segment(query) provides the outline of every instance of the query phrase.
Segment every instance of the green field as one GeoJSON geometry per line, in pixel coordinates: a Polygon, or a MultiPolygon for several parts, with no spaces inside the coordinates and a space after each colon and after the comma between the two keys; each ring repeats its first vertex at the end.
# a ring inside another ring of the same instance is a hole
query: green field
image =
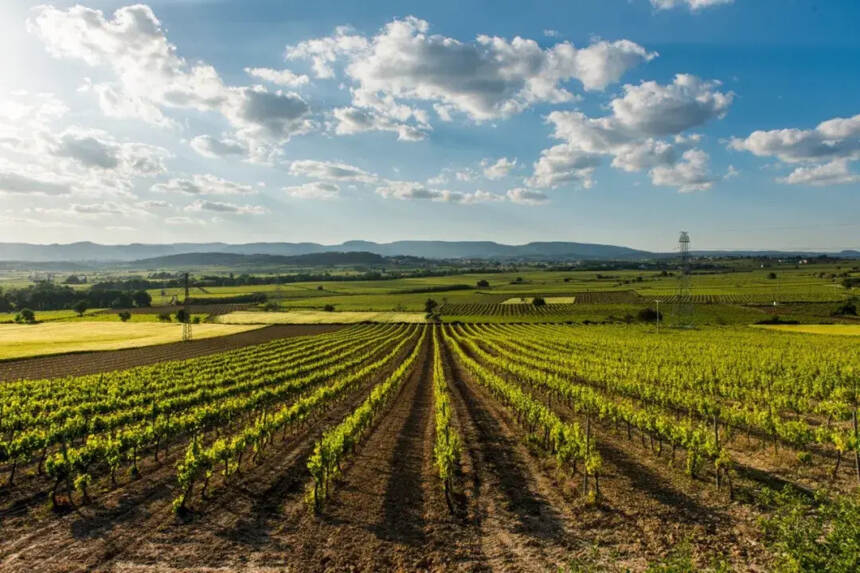
{"type": "Polygon", "coordinates": [[[383,323],[422,323],[426,321],[424,313],[408,312],[367,312],[353,311],[337,312],[315,311],[263,312],[247,312],[239,311],[216,317],[215,322],[222,324],[323,324],[330,323],[347,324],[364,322],[383,323]]]}

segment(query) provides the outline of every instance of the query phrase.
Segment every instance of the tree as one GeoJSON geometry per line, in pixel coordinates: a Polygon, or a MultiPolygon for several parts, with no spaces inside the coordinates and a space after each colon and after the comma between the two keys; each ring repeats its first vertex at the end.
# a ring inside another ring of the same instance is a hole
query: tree
{"type": "Polygon", "coordinates": [[[838,307],[832,314],[832,315],[836,316],[843,315],[857,316],[857,309],[856,304],[852,301],[848,301],[838,307]]]}
{"type": "Polygon", "coordinates": [[[131,307],[133,304],[133,300],[130,294],[126,293],[119,293],[111,302],[110,306],[114,309],[125,308],[131,307]]]}
{"type": "Polygon", "coordinates": [[[171,317],[169,313],[165,312],[162,312],[157,315],[157,317],[160,322],[171,322],[171,317]]]}
{"type": "Polygon", "coordinates": [[[118,316],[122,322],[127,322],[131,317],[131,313],[128,311],[122,311],[118,313],[118,316]]]}
{"type": "Polygon", "coordinates": [[[776,273],[774,272],[769,272],[767,276],[767,278],[771,280],[775,280],[777,277],[776,273]]]}
{"type": "Polygon", "coordinates": [[[62,282],[65,284],[73,284],[77,285],[79,284],[83,284],[83,282],[79,276],[75,275],[70,275],[62,282]]]}
{"type": "Polygon", "coordinates": [[[644,308],[638,312],[637,316],[638,320],[645,322],[655,322],[659,320],[662,321],[662,314],[655,310],[650,308],[644,308]]]}
{"type": "Polygon", "coordinates": [[[188,311],[184,308],[178,310],[175,314],[176,320],[181,323],[186,323],[190,321],[190,315],[188,311]]]}
{"type": "Polygon", "coordinates": [[[425,303],[425,312],[428,317],[434,315],[438,307],[438,303],[432,298],[428,298],[425,303]]]}
{"type": "Polygon", "coordinates": [[[78,301],[74,304],[72,308],[78,315],[82,317],[88,308],[88,304],[87,301],[82,299],[78,301]]]}
{"type": "Polygon", "coordinates": [[[15,322],[20,323],[34,324],[36,321],[34,311],[28,308],[23,308],[18,313],[15,318],[15,322]]]}
{"type": "Polygon", "coordinates": [[[132,298],[135,306],[141,308],[146,307],[150,307],[152,299],[150,294],[145,290],[138,290],[133,293],[132,298]]]}
{"type": "Polygon", "coordinates": [[[490,284],[487,280],[483,279],[482,279],[477,281],[477,287],[480,288],[490,288],[490,284]]]}
{"type": "Polygon", "coordinates": [[[326,304],[324,307],[324,311],[329,312],[334,312],[335,308],[335,306],[331,304],[326,304]]]}
{"type": "Polygon", "coordinates": [[[532,299],[532,305],[538,307],[545,306],[546,302],[544,298],[539,296],[537,296],[532,299]]]}

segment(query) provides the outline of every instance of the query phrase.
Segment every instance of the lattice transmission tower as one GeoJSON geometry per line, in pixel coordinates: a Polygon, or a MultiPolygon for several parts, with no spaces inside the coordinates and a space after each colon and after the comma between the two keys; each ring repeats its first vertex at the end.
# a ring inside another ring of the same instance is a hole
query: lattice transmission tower
{"type": "Polygon", "coordinates": [[[691,290],[691,280],[690,257],[689,249],[690,243],[690,237],[688,232],[682,230],[679,240],[680,262],[680,269],[677,294],[676,299],[676,326],[683,328],[693,328],[693,306],[691,290]]]}

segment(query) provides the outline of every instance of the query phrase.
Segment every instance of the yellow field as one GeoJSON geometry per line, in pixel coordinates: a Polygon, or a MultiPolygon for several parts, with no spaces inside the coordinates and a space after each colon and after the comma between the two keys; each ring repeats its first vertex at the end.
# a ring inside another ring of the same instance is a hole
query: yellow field
{"type": "MultiPolygon", "coordinates": [[[[31,325],[5,324],[0,325],[0,359],[7,359],[73,352],[118,349],[144,346],[181,341],[182,325],[150,322],[125,323],[100,321],[53,322],[31,325]]],[[[232,334],[257,328],[253,326],[211,324],[194,324],[192,328],[193,339],[208,338],[232,334]]]]}
{"type": "MultiPolygon", "coordinates": [[[[576,296],[556,296],[554,297],[543,297],[547,304],[574,304],[576,296]]],[[[533,301],[533,297],[515,297],[504,300],[501,304],[531,304],[533,301]]]]}
{"type": "Polygon", "coordinates": [[[238,311],[216,317],[217,322],[223,324],[323,324],[332,323],[336,324],[366,322],[377,322],[386,323],[399,322],[420,323],[425,322],[425,314],[417,312],[391,312],[357,311],[330,312],[308,310],[308,311],[268,312],[258,312],[238,311]]]}
{"type": "Polygon", "coordinates": [[[806,325],[799,324],[797,325],[754,325],[755,327],[786,332],[817,334],[837,335],[860,336],[860,324],[844,324],[816,325],[812,324],[806,325]]]}

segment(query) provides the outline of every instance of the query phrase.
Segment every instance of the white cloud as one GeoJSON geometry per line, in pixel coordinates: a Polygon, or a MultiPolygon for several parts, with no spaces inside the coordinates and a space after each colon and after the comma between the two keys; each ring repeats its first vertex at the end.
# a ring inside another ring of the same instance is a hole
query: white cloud
{"type": "Polygon", "coordinates": [[[233,125],[238,138],[278,143],[288,140],[292,136],[310,131],[313,127],[308,103],[299,95],[291,92],[269,91],[261,86],[235,87],[225,85],[215,69],[204,63],[190,64],[177,55],[176,47],[168,41],[159,21],[149,6],[139,4],[118,9],[109,20],[103,12],[78,5],[65,10],[49,6],[36,7],[27,27],[43,41],[49,53],[55,57],[81,60],[94,67],[107,68],[113,72],[116,82],[89,86],[98,96],[106,115],[133,117],[163,125],[168,121],[162,112],[167,109],[183,108],[220,113],[233,125]]]}
{"type": "Polygon", "coordinates": [[[510,201],[521,204],[532,205],[542,204],[548,201],[547,197],[543,192],[535,190],[523,188],[515,188],[507,191],[506,195],[510,201]]]}
{"type": "Polygon", "coordinates": [[[240,157],[245,156],[248,152],[247,145],[237,140],[227,137],[223,139],[207,135],[202,135],[192,139],[190,143],[191,147],[198,153],[203,156],[211,158],[217,158],[233,156],[240,157]]]}
{"type": "Polygon", "coordinates": [[[315,181],[296,186],[289,186],[284,188],[285,192],[292,197],[303,199],[335,199],[339,194],[340,188],[337,184],[319,181],[315,181]]]}
{"type": "Polygon", "coordinates": [[[723,178],[727,180],[732,179],[740,175],[740,171],[733,166],[734,165],[729,165],[726,173],[723,178]]]}
{"type": "Polygon", "coordinates": [[[292,175],[327,181],[351,182],[356,183],[372,183],[378,180],[377,176],[354,166],[343,163],[327,161],[307,160],[298,160],[292,162],[288,172],[292,175]]]}
{"type": "Polygon", "coordinates": [[[850,171],[847,159],[837,159],[825,164],[805,167],[797,167],[786,177],[778,180],[781,182],[789,184],[802,184],[814,186],[825,186],[858,183],[860,183],[860,174],[856,173],[850,171]]]}
{"type": "Polygon", "coordinates": [[[754,132],[745,138],[732,138],[728,144],[731,149],[750,152],[759,157],[774,157],[785,164],[807,164],[795,168],[793,172],[778,181],[791,184],[805,184],[819,186],[856,183],[858,176],[850,170],[851,162],[860,160],[860,114],[847,118],[835,118],[819,123],[814,129],[781,129],[765,131],[761,130],[754,132]]]}
{"type": "Polygon", "coordinates": [[[198,200],[186,206],[185,209],[189,211],[207,211],[232,214],[251,214],[256,215],[266,213],[266,209],[260,206],[244,205],[239,205],[231,203],[205,200],[198,200]]]}
{"type": "Polygon", "coordinates": [[[278,85],[288,87],[299,87],[310,82],[307,75],[296,74],[288,69],[277,70],[269,68],[245,68],[245,72],[251,76],[278,85]]]}
{"type": "Polygon", "coordinates": [[[731,4],[735,0],[651,0],[652,5],[659,10],[665,10],[674,8],[680,6],[685,6],[694,12],[702,9],[719,5],[731,4]]]}
{"type": "Polygon", "coordinates": [[[681,161],[670,165],[658,165],[651,170],[651,180],[654,185],[676,187],[681,192],[688,192],[706,190],[712,187],[715,179],[708,171],[708,155],[703,151],[696,149],[691,149],[683,153],[681,161]]]}
{"type": "Polygon", "coordinates": [[[335,29],[335,34],[332,36],[304,41],[294,46],[287,47],[285,57],[292,60],[301,59],[310,59],[313,63],[313,68],[317,78],[331,78],[335,76],[332,66],[340,57],[349,56],[363,52],[367,49],[369,42],[365,37],[351,33],[352,29],[344,25],[335,29]]]}
{"type": "Polygon", "coordinates": [[[252,186],[231,181],[209,174],[196,174],[189,178],[173,178],[166,182],[153,185],[151,191],[161,193],[181,193],[193,195],[225,195],[252,194],[257,192],[252,186]]]}
{"type": "Polygon", "coordinates": [[[72,188],[69,183],[40,179],[12,172],[0,170],[0,192],[4,193],[23,194],[58,195],[64,195],[72,192],[72,188]]]}
{"type": "Polygon", "coordinates": [[[729,145],[731,149],[747,151],[759,156],[772,156],[788,163],[823,161],[833,159],[843,159],[856,160],[860,159],[860,114],[847,118],[836,118],[822,122],[813,129],[782,129],[766,131],[755,131],[745,139],[733,138],[729,145]]]}
{"type": "Polygon", "coordinates": [[[351,135],[371,131],[388,131],[396,133],[400,141],[420,141],[426,137],[427,126],[420,127],[399,122],[391,118],[368,109],[353,107],[335,108],[332,113],[336,120],[335,133],[339,135],[351,135]]]}
{"type": "Polygon", "coordinates": [[[482,163],[484,167],[483,171],[484,175],[487,179],[494,180],[500,179],[506,177],[516,167],[517,163],[516,157],[512,160],[505,157],[501,157],[496,162],[492,163],[488,161],[482,163]]]}
{"type": "Polygon", "coordinates": [[[172,156],[169,151],[160,147],[139,143],[121,143],[105,132],[100,130],[84,129],[72,127],[55,136],[46,132],[42,136],[46,144],[46,151],[55,157],[68,158],[84,168],[107,171],[115,171],[127,174],[151,177],[166,172],[165,160],[172,156]]]}
{"type": "Polygon", "coordinates": [[[591,118],[578,111],[553,111],[546,118],[554,127],[553,136],[564,142],[542,152],[527,183],[533,187],[550,188],[573,182],[587,188],[591,186],[594,170],[600,163],[601,156],[612,156],[612,166],[629,172],[651,170],[652,180],[660,180],[662,186],[674,180],[681,191],[710,186],[704,178],[700,152],[689,155],[687,160],[678,163],[686,152],[701,139],[696,135],[683,135],[684,131],[725,115],[733,99],[733,94],[718,91],[719,82],[705,81],[687,74],[677,74],[671,84],[663,85],[652,82],[624,86],[623,95],[612,100],[609,105],[612,113],[604,117],[591,118]]]}
{"type": "Polygon", "coordinates": [[[369,37],[354,34],[349,28],[338,28],[332,36],[305,41],[286,49],[288,59],[311,59],[317,77],[334,78],[334,63],[341,63],[352,85],[353,105],[335,114],[339,122],[336,132],[342,134],[378,129],[397,132],[401,139],[416,139],[418,133],[404,134],[400,125],[414,119],[412,126],[424,132],[428,126],[428,111],[412,106],[416,103],[427,103],[441,120],[449,122],[457,111],[478,122],[510,116],[538,102],[570,102],[576,97],[561,84],[576,78],[585,90],[600,90],[617,81],[628,69],[657,57],[634,42],[623,40],[613,42],[599,41],[580,49],[565,41],[543,50],[535,40],[516,37],[512,40],[480,34],[473,42],[462,42],[450,37],[429,34],[429,23],[414,17],[391,21],[376,35],[369,37]]]}
{"type": "Polygon", "coordinates": [[[600,163],[601,159],[598,154],[582,150],[573,145],[565,143],[543,150],[539,159],[534,165],[533,174],[527,181],[529,185],[542,188],[555,188],[568,183],[577,183],[585,188],[590,188],[593,184],[592,177],[595,169],[600,163]]]}

